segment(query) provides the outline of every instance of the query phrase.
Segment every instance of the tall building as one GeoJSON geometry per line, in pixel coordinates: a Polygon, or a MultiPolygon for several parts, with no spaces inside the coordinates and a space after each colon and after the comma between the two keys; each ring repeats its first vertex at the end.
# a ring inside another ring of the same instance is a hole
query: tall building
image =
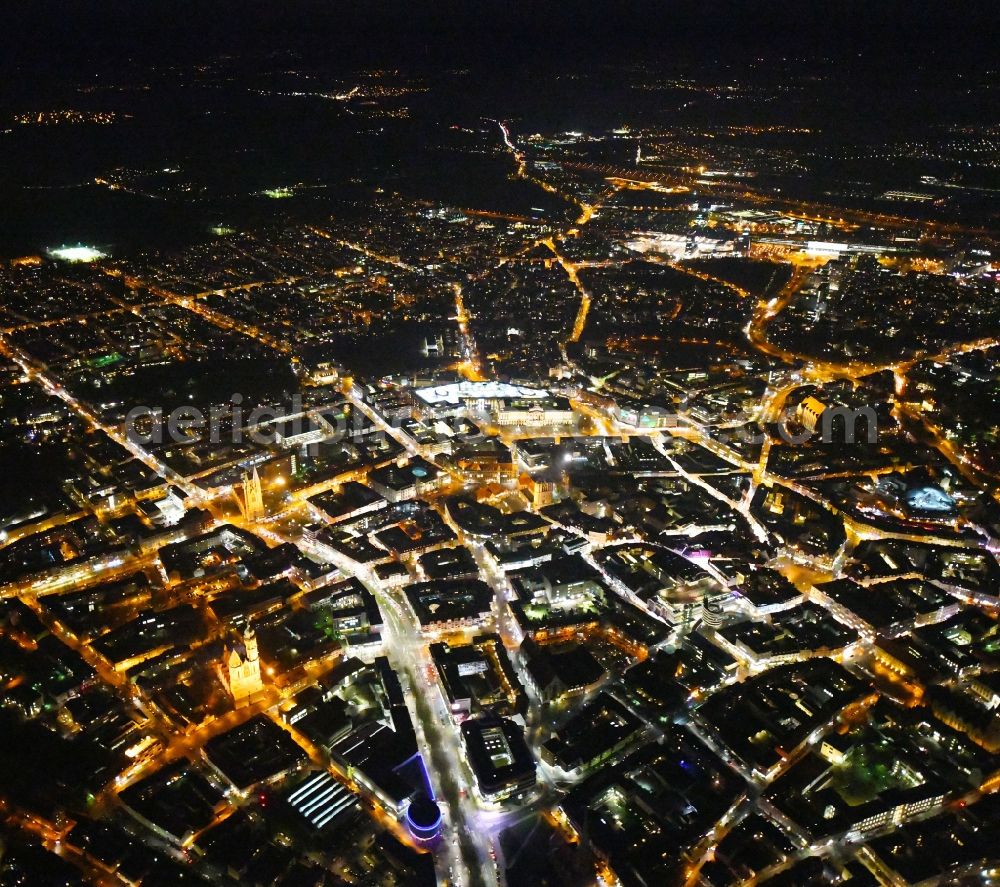
{"type": "Polygon", "coordinates": [[[229,653],[227,662],[229,691],[237,705],[242,705],[263,689],[256,636],[252,626],[248,626],[243,638],[244,656],[240,654],[239,650],[234,647],[229,653]]]}
{"type": "Polygon", "coordinates": [[[238,504],[245,519],[252,521],[260,519],[264,514],[264,509],[261,484],[257,468],[254,467],[252,474],[244,473],[243,479],[238,488],[234,489],[238,504]]]}
{"type": "Polygon", "coordinates": [[[556,484],[550,481],[534,478],[525,472],[519,479],[519,487],[536,510],[551,504],[555,501],[556,484]]]}
{"type": "Polygon", "coordinates": [[[814,397],[808,397],[799,404],[796,410],[796,418],[809,432],[814,432],[820,423],[821,416],[825,411],[827,407],[823,402],[814,397]]]}

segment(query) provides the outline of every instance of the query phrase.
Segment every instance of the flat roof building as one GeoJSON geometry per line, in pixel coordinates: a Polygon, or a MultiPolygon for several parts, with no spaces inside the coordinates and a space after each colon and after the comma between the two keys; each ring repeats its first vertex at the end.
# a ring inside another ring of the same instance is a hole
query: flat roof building
{"type": "Polygon", "coordinates": [[[509,719],[489,717],[465,721],[461,728],[462,736],[467,758],[474,775],[479,793],[488,802],[501,802],[531,789],[536,784],[536,764],[520,727],[509,719]]]}

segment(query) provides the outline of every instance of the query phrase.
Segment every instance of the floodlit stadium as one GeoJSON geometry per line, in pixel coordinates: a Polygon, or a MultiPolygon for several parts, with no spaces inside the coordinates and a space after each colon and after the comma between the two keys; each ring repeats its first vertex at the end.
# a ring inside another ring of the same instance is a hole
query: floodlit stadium
{"type": "Polygon", "coordinates": [[[86,263],[96,261],[107,257],[107,255],[99,250],[86,246],[75,246],[73,247],[65,247],[51,248],[46,251],[49,257],[62,261],[74,263],[86,263]]]}

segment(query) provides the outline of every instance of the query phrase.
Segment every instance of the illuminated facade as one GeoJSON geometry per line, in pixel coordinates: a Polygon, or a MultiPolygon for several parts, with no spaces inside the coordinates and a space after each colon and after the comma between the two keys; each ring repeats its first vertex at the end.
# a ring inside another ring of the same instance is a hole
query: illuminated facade
{"type": "Polygon", "coordinates": [[[249,521],[259,520],[264,515],[261,481],[256,466],[251,474],[245,474],[240,486],[234,490],[239,505],[244,518],[249,521]]]}
{"type": "Polygon", "coordinates": [[[263,689],[256,635],[252,627],[248,627],[243,637],[244,655],[234,648],[229,653],[227,661],[228,686],[235,703],[239,705],[244,704],[263,689]]]}

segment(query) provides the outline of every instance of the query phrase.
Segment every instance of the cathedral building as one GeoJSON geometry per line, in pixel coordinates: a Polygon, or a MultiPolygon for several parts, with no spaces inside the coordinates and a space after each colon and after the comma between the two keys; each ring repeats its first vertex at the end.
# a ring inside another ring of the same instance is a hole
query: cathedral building
{"type": "Polygon", "coordinates": [[[256,636],[252,626],[248,626],[243,638],[243,655],[235,646],[229,650],[227,661],[227,685],[237,706],[244,704],[263,689],[256,636]]]}

